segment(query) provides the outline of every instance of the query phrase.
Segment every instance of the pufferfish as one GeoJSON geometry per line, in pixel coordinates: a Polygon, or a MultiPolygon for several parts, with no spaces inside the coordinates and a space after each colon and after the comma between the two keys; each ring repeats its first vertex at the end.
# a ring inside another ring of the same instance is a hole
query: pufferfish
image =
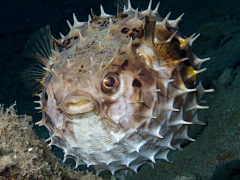
{"type": "Polygon", "coordinates": [[[181,149],[180,142],[185,139],[195,141],[188,136],[188,128],[194,124],[204,125],[204,123],[198,120],[197,113],[198,109],[205,109],[209,107],[200,105],[201,96],[205,93],[214,91],[204,89],[200,81],[199,74],[207,69],[200,69],[201,64],[210,58],[200,59],[192,52],[192,45],[199,35],[194,34],[188,38],[178,31],[178,24],[181,20],[182,15],[175,20],[169,20],[170,12],[164,19],[158,14],[159,2],[154,10],[151,9],[152,0],[146,10],[140,11],[131,7],[130,1],[122,9],[118,6],[117,15],[106,14],[100,5],[101,15],[97,17],[92,9],[87,22],[79,22],[73,13],[74,25],[67,21],[70,30],[66,37],[60,33],[61,39],[52,38],[49,26],[44,27],[32,36],[26,45],[25,52],[28,57],[38,61],[22,74],[26,83],[32,90],[33,94],[40,97],[38,108],[42,114],[42,120],[36,123],[40,126],[45,126],[49,132],[49,145],[55,145],[64,151],[64,163],[67,158],[74,158],[76,166],[85,165],[93,167],[97,175],[101,172],[108,170],[113,174],[117,171],[125,171],[132,170],[137,173],[140,166],[144,164],[154,164],[156,160],[161,159],[168,161],[167,155],[172,150],[181,149]]]}

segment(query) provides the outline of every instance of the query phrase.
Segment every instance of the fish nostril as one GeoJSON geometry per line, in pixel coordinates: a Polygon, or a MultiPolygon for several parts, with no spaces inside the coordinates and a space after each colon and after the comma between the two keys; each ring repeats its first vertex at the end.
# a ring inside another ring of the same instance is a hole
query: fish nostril
{"type": "Polygon", "coordinates": [[[139,87],[140,88],[142,86],[140,81],[138,79],[134,79],[132,85],[134,87],[139,87]]]}
{"type": "Polygon", "coordinates": [[[128,60],[124,60],[124,61],[121,66],[123,68],[128,66],[129,61],[128,60]]]}

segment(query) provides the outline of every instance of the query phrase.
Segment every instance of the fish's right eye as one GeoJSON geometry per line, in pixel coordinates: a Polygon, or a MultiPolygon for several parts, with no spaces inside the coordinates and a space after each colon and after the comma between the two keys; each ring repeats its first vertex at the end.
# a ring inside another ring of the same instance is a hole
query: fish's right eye
{"type": "Polygon", "coordinates": [[[103,78],[101,85],[101,88],[103,92],[108,94],[109,92],[110,94],[115,92],[118,89],[120,81],[119,83],[119,79],[117,75],[113,73],[111,73],[107,75],[103,78]]]}

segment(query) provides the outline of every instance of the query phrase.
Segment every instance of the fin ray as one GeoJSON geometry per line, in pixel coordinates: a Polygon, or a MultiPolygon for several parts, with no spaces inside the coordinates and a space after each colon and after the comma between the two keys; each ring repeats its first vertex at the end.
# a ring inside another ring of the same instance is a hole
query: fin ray
{"type": "Polygon", "coordinates": [[[23,56],[25,56],[35,60],[46,66],[46,59],[48,59],[50,58],[52,54],[51,49],[55,50],[55,46],[51,35],[50,26],[47,26],[42,28],[33,35],[27,43],[24,50],[23,56]]]}
{"type": "Polygon", "coordinates": [[[127,5],[128,8],[128,1],[126,0],[115,0],[114,4],[117,9],[121,11],[121,13],[122,13],[124,9],[124,5],[127,5]]]}
{"type": "Polygon", "coordinates": [[[24,56],[35,60],[37,63],[32,64],[28,69],[24,70],[21,74],[22,79],[25,84],[31,91],[34,96],[37,93],[42,90],[44,82],[46,82],[44,80],[48,77],[49,73],[43,69],[43,67],[50,68],[49,62],[52,55],[52,50],[55,50],[55,45],[53,39],[51,35],[50,27],[49,25],[47,26],[42,28],[33,35],[32,36],[27,43],[24,50],[23,55],[24,56]]]}
{"type": "Polygon", "coordinates": [[[28,68],[24,70],[21,74],[23,81],[27,88],[31,90],[33,96],[34,95],[42,90],[43,86],[41,82],[42,81],[44,81],[44,76],[45,78],[48,74],[48,72],[47,72],[42,69],[42,65],[40,63],[37,63],[33,64],[28,68]]]}

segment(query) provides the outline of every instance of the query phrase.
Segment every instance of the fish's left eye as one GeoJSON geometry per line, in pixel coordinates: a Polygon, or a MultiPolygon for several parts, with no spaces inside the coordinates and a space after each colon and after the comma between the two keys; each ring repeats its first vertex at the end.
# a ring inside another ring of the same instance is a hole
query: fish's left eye
{"type": "Polygon", "coordinates": [[[117,75],[112,73],[111,73],[107,75],[106,75],[102,81],[101,86],[103,92],[106,93],[113,93],[118,89],[119,83],[119,79],[117,75]]]}

